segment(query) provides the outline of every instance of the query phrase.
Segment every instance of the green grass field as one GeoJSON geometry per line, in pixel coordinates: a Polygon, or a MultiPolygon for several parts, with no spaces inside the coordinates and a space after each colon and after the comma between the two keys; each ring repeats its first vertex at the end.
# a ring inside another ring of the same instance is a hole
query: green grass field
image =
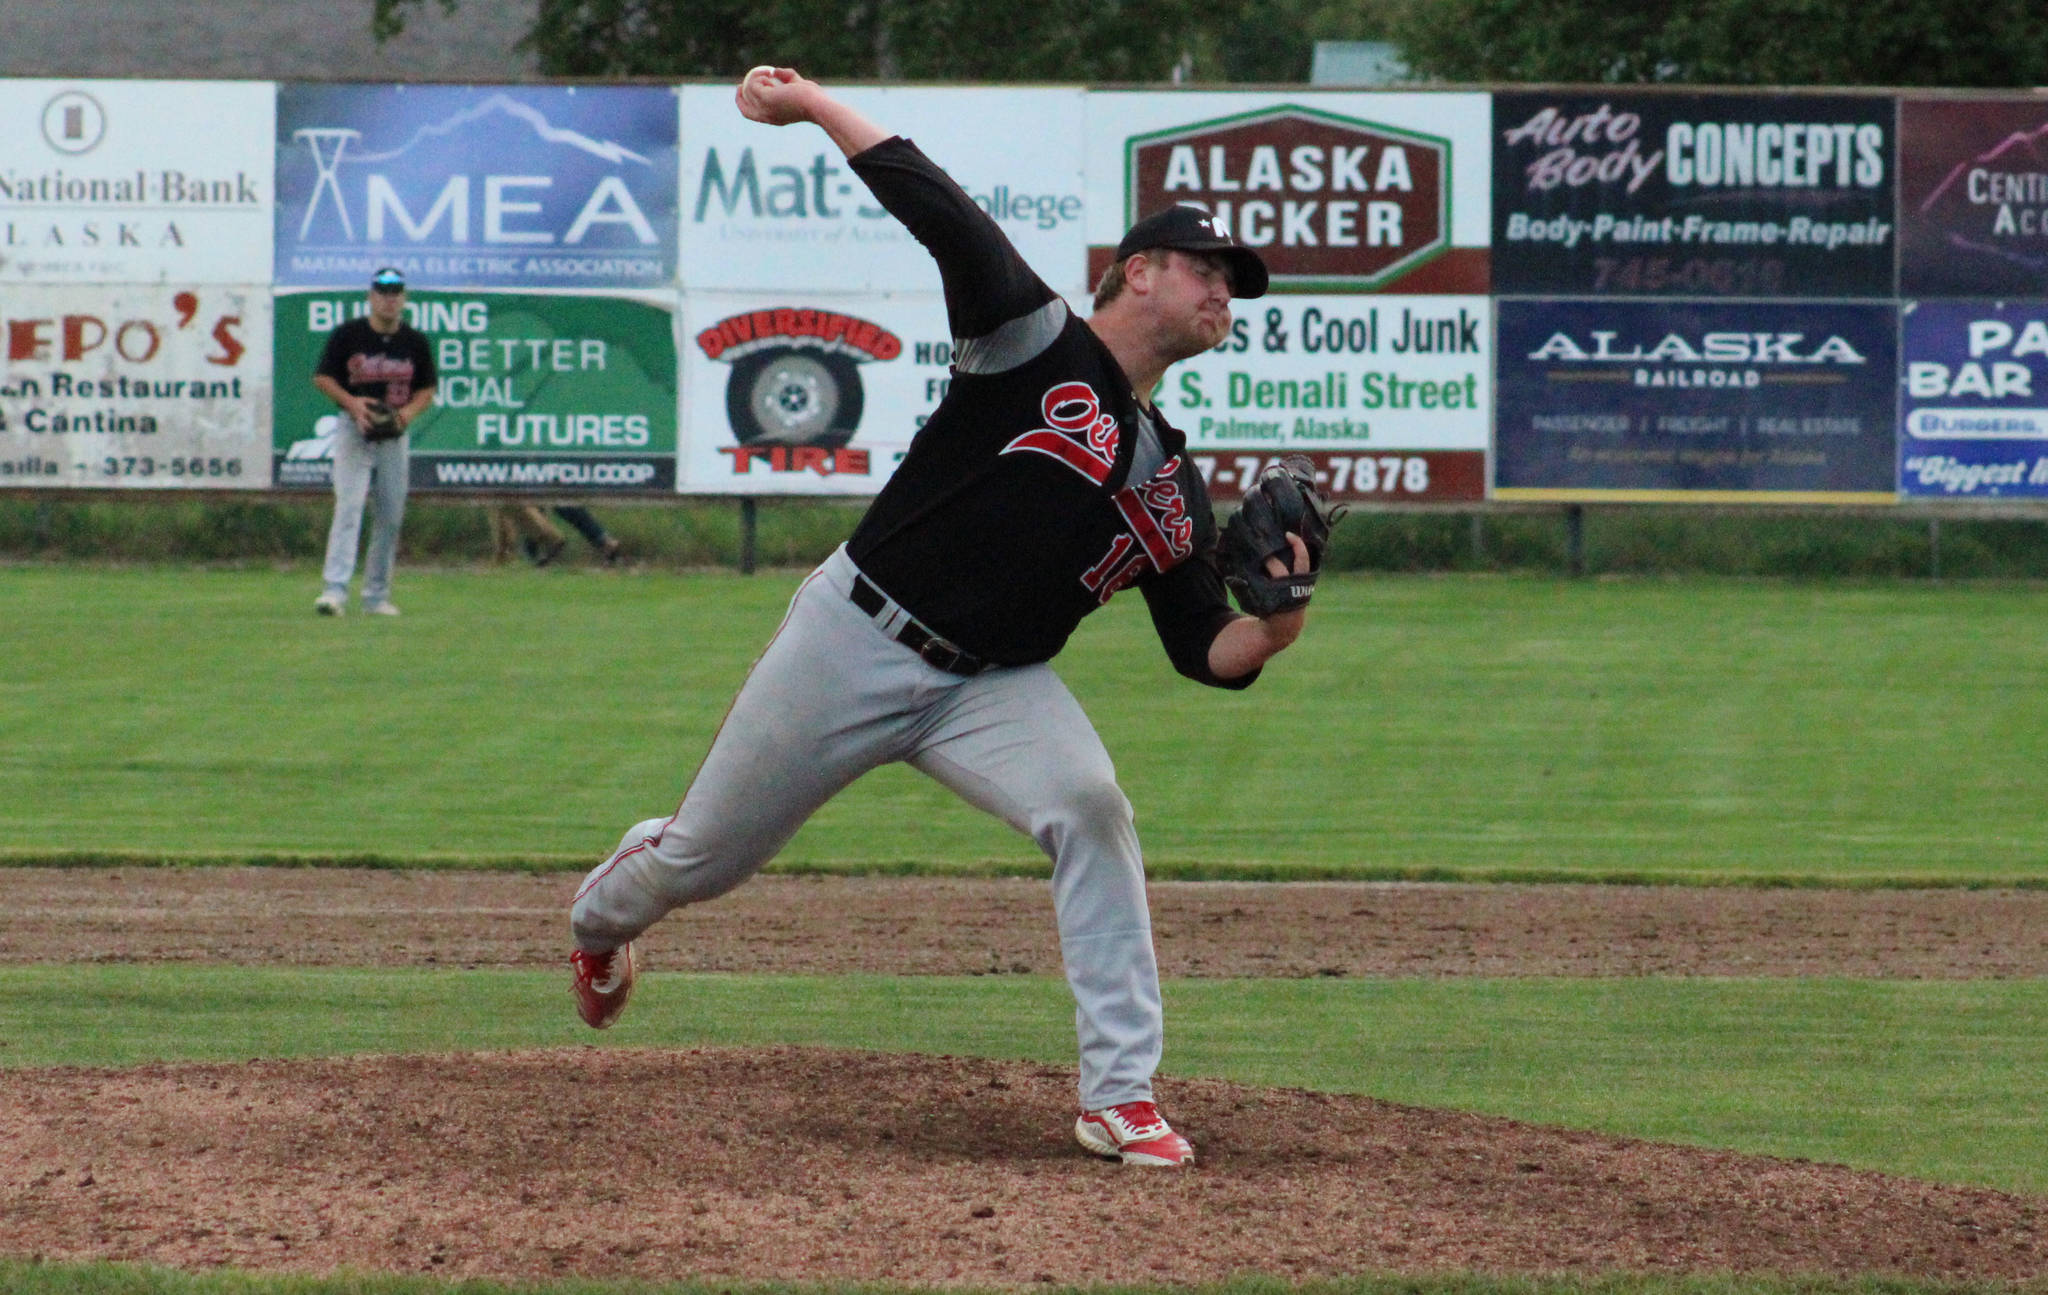
{"type": "MultiPolygon", "coordinates": [[[[2032,811],[2048,761],[2048,693],[2038,687],[2048,635],[2048,600],[2034,587],[1337,577],[1318,598],[1309,635],[1246,694],[1215,693],[1172,676],[1136,598],[1090,619],[1060,664],[1118,761],[1158,875],[1553,877],[2048,884],[2048,817],[2032,811]]],[[[309,571],[26,567],[0,573],[0,843],[16,861],[132,856],[507,861],[570,868],[607,850],[628,823],[672,807],[752,658],[777,623],[797,576],[448,570],[403,572],[400,621],[314,618],[309,571]]],[[[789,867],[1037,870],[1035,850],[912,773],[887,768],[826,807],[783,856],[789,867]]]]}
{"type": "MultiPolygon", "coordinates": [[[[1850,885],[2048,885],[2048,818],[2035,809],[2048,754],[2043,590],[2029,586],[1338,576],[1319,594],[1308,637],[1247,694],[1214,693],[1173,677],[1134,598],[1086,623],[1060,667],[1116,756],[1156,873],[1167,876],[1553,878],[1850,885]]],[[[798,575],[444,569],[401,572],[402,620],[314,618],[315,576],[302,565],[287,569],[11,567],[0,579],[0,862],[357,861],[393,866],[584,867],[632,821],[672,807],[754,654],[773,630],[798,575]]],[[[1171,981],[1168,1072],[1368,1094],[1388,1099],[2048,1194],[2048,1119],[2037,1097],[2048,1057],[2048,981],[1468,980],[1171,981]]],[[[65,965],[0,967],[0,1067],[583,1044],[557,973],[65,965]]],[[[654,977],[606,1047],[787,1042],[1070,1061],[1066,990],[1056,978],[654,977]]],[[[911,773],[881,770],[837,800],[800,834],[779,866],[833,870],[1040,871],[1034,850],[911,773]]],[[[381,1276],[280,1278],[0,1260],[0,1290],[28,1295],[623,1295],[656,1287],[571,1282],[531,1288],[381,1276]]],[[[1929,1283],[1811,1281],[1793,1276],[1747,1279],[1372,1278],[1300,1288],[1251,1277],[1212,1288],[1223,1295],[1482,1295],[1962,1292],[1929,1283]]],[[[807,1287],[659,1287],[797,1295],[807,1287]]]]}
{"type": "MultiPolygon", "coordinates": [[[[1371,1095],[1408,1104],[1465,1109],[1641,1137],[1836,1162],[1898,1173],[2048,1195],[2048,1122],[2040,1113],[2038,1076],[2048,1071],[2048,981],[1961,982],[1459,979],[1175,981],[1165,986],[1171,1025],[1166,1073],[1371,1095]]],[[[561,972],[290,969],[171,966],[0,967],[0,1066],[125,1066],[143,1062],[590,1045],[592,1037],[568,1011],[561,972]]],[[[1071,1001],[1059,977],[749,977],[653,975],[602,1047],[794,1044],[1072,1062],[1071,1001]]]]}

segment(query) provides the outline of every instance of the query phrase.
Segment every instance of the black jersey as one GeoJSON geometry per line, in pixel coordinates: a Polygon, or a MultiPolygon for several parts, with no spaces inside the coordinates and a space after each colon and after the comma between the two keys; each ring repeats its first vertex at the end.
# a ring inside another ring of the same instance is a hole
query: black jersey
{"type": "Polygon", "coordinates": [[[437,373],[431,347],[424,335],[402,320],[393,334],[378,333],[367,316],[358,316],[337,326],[328,337],[315,373],[338,381],[353,396],[378,399],[395,409],[407,404],[416,390],[437,385],[437,373]]]}
{"type": "Polygon", "coordinates": [[[1132,584],[1143,592],[1161,641],[1178,671],[1205,684],[1246,687],[1258,672],[1223,681],[1207,669],[1208,647],[1233,616],[1214,559],[1216,526],[1205,486],[1185,451],[1185,437],[1141,404],[1109,349],[1026,264],[994,221],[914,145],[899,136],[852,157],[852,169],[938,261],[955,348],[951,385],[852,535],[848,553],[867,576],[920,621],[977,656],[1009,666],[1044,661],[1058,653],[1082,618],[1132,584]]]}

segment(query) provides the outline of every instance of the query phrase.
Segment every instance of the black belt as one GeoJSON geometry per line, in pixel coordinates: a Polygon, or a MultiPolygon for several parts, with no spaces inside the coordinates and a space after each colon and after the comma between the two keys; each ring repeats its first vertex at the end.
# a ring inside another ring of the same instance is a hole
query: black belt
{"type": "MultiPolygon", "coordinates": [[[[975,676],[990,667],[990,663],[969,653],[930,631],[906,613],[893,635],[895,641],[906,646],[935,668],[963,676],[975,676]]],[[[891,601],[864,576],[856,575],[850,595],[851,601],[864,613],[872,618],[881,614],[891,601]]]]}

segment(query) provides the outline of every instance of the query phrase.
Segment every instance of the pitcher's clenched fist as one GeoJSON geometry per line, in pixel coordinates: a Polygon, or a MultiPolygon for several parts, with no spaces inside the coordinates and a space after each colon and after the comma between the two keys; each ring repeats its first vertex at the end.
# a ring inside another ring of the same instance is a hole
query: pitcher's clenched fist
{"type": "Polygon", "coordinates": [[[742,79],[736,91],[736,103],[741,114],[748,119],[770,125],[785,125],[808,119],[799,102],[804,89],[813,85],[799,76],[794,69],[760,65],[750,70],[742,79]]]}

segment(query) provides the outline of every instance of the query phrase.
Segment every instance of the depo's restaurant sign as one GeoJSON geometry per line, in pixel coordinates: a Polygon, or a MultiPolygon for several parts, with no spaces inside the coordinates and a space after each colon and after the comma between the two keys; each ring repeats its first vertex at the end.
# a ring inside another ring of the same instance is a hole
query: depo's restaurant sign
{"type": "Polygon", "coordinates": [[[1126,143],[1126,224],[1180,202],[1207,209],[1266,260],[1276,286],[1303,289],[1379,287],[1443,252],[1450,244],[1448,185],[1450,145],[1448,140],[1284,103],[1239,115],[1134,137],[1126,143]]]}

